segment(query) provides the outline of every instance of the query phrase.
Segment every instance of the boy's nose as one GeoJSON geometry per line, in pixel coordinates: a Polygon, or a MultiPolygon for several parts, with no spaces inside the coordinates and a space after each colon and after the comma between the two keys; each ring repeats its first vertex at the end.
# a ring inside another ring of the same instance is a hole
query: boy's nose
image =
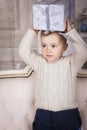
{"type": "Polygon", "coordinates": [[[52,52],[51,51],[50,47],[47,47],[46,51],[48,52],[52,52]]]}

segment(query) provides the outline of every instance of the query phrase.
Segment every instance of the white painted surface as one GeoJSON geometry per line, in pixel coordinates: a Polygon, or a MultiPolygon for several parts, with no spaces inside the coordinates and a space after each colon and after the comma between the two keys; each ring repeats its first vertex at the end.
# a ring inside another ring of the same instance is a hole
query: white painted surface
{"type": "Polygon", "coordinates": [[[35,86],[34,84],[35,82],[34,77],[34,73],[31,77],[25,78],[12,78],[0,79],[0,130],[31,130],[31,126],[34,116],[34,91],[33,91],[35,86]]]}

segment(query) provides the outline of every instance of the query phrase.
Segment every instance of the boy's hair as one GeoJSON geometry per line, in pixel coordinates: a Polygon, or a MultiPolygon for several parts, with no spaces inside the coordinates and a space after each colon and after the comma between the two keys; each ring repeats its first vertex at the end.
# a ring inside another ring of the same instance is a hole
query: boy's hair
{"type": "Polygon", "coordinates": [[[46,32],[42,30],[41,32],[41,36],[49,36],[50,34],[54,34],[54,33],[58,35],[59,39],[63,42],[62,43],[66,44],[67,43],[67,39],[61,34],[57,31],[46,33],[44,33],[46,32]]]}

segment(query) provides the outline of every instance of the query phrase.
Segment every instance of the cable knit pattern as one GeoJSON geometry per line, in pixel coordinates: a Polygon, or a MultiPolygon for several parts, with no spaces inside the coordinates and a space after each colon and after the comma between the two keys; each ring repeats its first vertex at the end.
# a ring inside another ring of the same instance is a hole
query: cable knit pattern
{"type": "Polygon", "coordinates": [[[41,55],[37,55],[37,54],[31,51],[31,45],[34,44],[34,39],[35,41],[36,34],[33,30],[29,29],[28,31],[21,42],[19,49],[19,53],[21,57],[25,63],[30,65],[33,69],[37,71],[37,79],[36,92],[35,94],[36,100],[35,104],[37,108],[39,108],[56,111],[68,109],[75,108],[79,105],[77,103],[75,100],[75,84],[76,76],[78,71],[81,67],[83,63],[87,60],[87,48],[85,43],[79,35],[75,29],[73,29],[69,32],[64,35],[71,41],[75,48],[76,52],[76,53],[73,54],[66,57],[63,57],[59,60],[55,62],[51,63],[46,61],[41,55]]]}

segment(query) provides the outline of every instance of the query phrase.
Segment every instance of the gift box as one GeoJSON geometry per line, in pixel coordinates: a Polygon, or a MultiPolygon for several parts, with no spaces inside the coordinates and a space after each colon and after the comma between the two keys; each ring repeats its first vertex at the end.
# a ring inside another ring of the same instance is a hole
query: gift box
{"type": "Polygon", "coordinates": [[[69,11],[70,9],[69,2],[62,2],[58,1],[52,2],[48,2],[44,1],[46,2],[39,2],[35,4],[33,4],[33,24],[35,29],[42,30],[57,31],[64,31],[66,27],[66,18],[70,16],[70,11],[69,11]]]}

